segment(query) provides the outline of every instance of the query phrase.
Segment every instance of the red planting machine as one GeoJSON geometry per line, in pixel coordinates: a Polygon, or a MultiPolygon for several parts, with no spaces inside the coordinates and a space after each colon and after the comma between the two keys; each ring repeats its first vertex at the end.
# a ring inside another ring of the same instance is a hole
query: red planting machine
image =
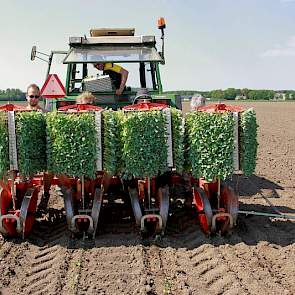
{"type": "Polygon", "coordinates": [[[5,105],[0,107],[0,111],[7,112],[8,124],[9,155],[10,169],[7,181],[0,180],[0,233],[5,236],[15,237],[20,235],[23,239],[31,232],[34,223],[37,206],[38,196],[42,182],[42,176],[37,176],[30,178],[23,178],[18,175],[18,170],[16,138],[15,125],[15,112],[28,111],[23,107],[10,104],[5,105]]]}
{"type": "MultiPolygon", "coordinates": [[[[182,203],[190,207],[194,204],[202,230],[207,234],[218,231],[224,233],[229,232],[236,223],[238,212],[238,199],[233,190],[219,180],[212,182],[207,182],[203,179],[195,179],[191,176],[187,176],[185,196],[172,193],[172,188],[184,184],[183,176],[170,172],[164,176],[141,179],[134,179],[130,181],[124,181],[117,177],[107,177],[102,171],[100,162],[97,168],[97,174],[95,179],[90,179],[83,177],[78,178],[61,175],[52,179],[50,184],[60,186],[63,197],[68,229],[74,233],[83,233],[94,238],[97,230],[100,213],[105,195],[109,199],[112,195],[112,188],[117,187],[116,191],[127,192],[127,196],[129,195],[136,225],[140,228],[141,233],[156,234],[163,234],[168,220],[170,204],[175,203],[182,198],[182,203]]],[[[11,105],[1,107],[2,111],[8,111],[10,164],[11,175],[6,184],[1,180],[0,207],[0,231],[3,235],[12,237],[19,236],[26,237],[31,230],[34,222],[37,208],[38,196],[41,187],[44,183],[44,174],[27,179],[21,179],[17,172],[15,127],[12,112],[17,111],[25,111],[24,108],[11,105]]],[[[168,148],[172,148],[171,114],[168,105],[158,103],[146,102],[124,107],[123,111],[139,111],[160,110],[164,112],[167,118],[168,148]]],[[[62,107],[58,110],[67,113],[95,112],[97,132],[101,133],[101,116],[102,108],[96,106],[79,104],[62,107]]],[[[242,110],[219,105],[198,108],[199,111],[213,112],[221,112],[225,111],[238,112],[242,110]]],[[[169,151],[167,161],[173,166],[172,151],[169,151]]]]}

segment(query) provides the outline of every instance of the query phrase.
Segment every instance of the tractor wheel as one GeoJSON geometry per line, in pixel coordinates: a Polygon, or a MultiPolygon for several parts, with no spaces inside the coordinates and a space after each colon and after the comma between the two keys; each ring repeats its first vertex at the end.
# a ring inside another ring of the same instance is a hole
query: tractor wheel
{"type": "Polygon", "coordinates": [[[198,213],[198,217],[200,224],[201,228],[205,234],[210,234],[211,232],[212,217],[213,217],[212,209],[209,201],[208,198],[205,193],[204,190],[198,187],[194,187],[193,192],[193,197],[198,213]]]}

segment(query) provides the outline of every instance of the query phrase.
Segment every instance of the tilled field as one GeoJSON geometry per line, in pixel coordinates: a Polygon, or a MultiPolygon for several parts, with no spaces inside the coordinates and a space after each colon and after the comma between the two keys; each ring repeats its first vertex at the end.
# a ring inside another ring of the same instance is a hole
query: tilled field
{"type": "MultiPolygon", "coordinates": [[[[0,238],[0,294],[187,294],[295,294],[295,223],[287,220],[248,216],[240,216],[237,227],[230,237],[205,237],[200,230],[196,220],[185,216],[179,216],[178,226],[168,224],[167,234],[162,241],[155,242],[141,240],[132,224],[114,224],[114,229],[111,224],[92,242],[72,239],[66,228],[65,219],[62,213],[62,201],[53,195],[50,205],[51,209],[46,220],[38,220],[30,238],[26,241],[4,240],[0,238]]],[[[295,119],[295,103],[247,103],[256,109],[259,126],[259,144],[258,163],[255,175],[249,178],[240,177],[239,181],[240,209],[272,212],[263,195],[281,211],[295,216],[295,119]]],[[[232,184],[237,185],[235,177],[232,184]]]]}

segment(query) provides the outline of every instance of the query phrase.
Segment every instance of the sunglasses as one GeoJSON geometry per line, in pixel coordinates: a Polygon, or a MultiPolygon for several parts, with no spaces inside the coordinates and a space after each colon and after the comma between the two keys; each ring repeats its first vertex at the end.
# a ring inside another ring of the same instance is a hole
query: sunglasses
{"type": "Polygon", "coordinates": [[[29,98],[40,98],[40,95],[30,95],[29,98]]]}

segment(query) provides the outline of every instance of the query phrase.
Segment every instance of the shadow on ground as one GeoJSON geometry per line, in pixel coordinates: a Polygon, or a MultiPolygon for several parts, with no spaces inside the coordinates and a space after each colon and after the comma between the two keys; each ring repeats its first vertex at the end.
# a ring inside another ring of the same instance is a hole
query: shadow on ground
{"type": "Polygon", "coordinates": [[[244,176],[234,175],[233,176],[232,180],[228,182],[235,190],[239,192],[239,195],[243,196],[250,197],[259,193],[263,190],[269,190],[268,197],[273,198],[279,198],[279,196],[276,190],[284,190],[284,187],[280,186],[280,185],[265,178],[260,176],[254,175],[248,177],[244,176]]]}

